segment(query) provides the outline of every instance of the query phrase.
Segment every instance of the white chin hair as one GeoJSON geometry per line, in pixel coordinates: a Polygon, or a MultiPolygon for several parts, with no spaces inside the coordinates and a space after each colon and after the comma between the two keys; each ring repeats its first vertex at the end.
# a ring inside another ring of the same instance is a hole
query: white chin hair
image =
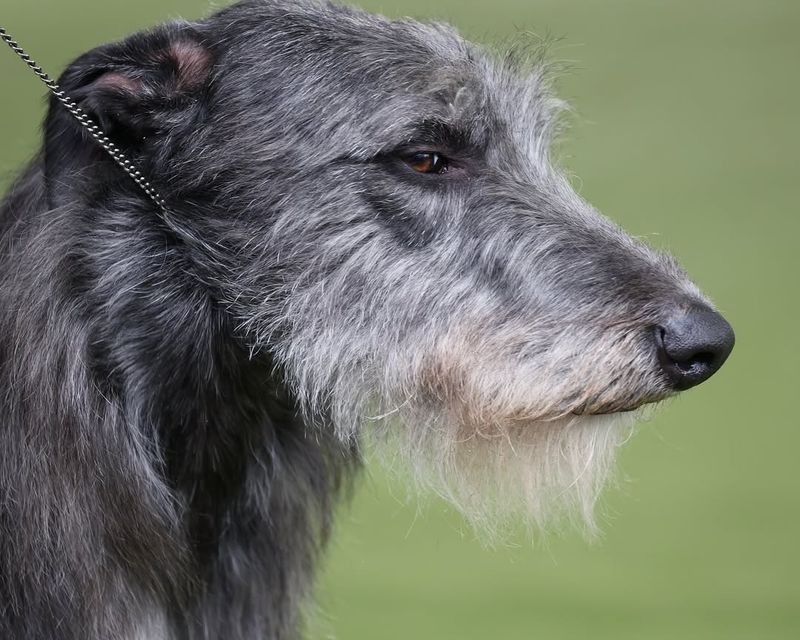
{"type": "Polygon", "coordinates": [[[417,423],[399,425],[393,420],[384,422],[375,441],[379,455],[394,471],[411,472],[413,485],[424,491],[432,491],[454,505],[466,518],[483,539],[492,542],[519,525],[527,526],[530,533],[557,529],[566,524],[576,525],[589,537],[596,535],[595,505],[602,490],[612,476],[617,449],[631,436],[636,422],[642,418],[642,409],[637,411],[604,415],[575,415],[544,422],[521,421],[510,426],[494,427],[484,433],[471,432],[468,436],[460,426],[438,421],[424,425],[417,423]]]}

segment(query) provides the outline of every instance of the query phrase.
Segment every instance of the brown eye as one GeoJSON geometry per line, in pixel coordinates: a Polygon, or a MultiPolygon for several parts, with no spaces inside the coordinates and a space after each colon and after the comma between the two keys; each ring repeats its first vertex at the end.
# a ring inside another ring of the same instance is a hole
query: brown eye
{"type": "Polygon", "coordinates": [[[411,168],[420,173],[431,174],[444,174],[448,169],[448,162],[446,158],[437,152],[422,152],[409,155],[404,160],[411,168]]]}

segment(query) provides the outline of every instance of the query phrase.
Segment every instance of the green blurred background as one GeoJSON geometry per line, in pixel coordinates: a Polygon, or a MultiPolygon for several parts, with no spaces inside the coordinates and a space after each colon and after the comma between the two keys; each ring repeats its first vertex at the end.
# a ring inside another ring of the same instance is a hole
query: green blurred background
{"type": "MultiPolygon", "coordinates": [[[[723,1],[561,0],[495,0],[491,2],[362,0],[362,6],[389,14],[446,19],[474,39],[492,44],[522,30],[562,37],[551,54],[573,67],[558,85],[577,112],[559,154],[583,195],[633,232],[674,253],[736,328],[738,344],[728,364],[712,380],[669,404],[625,447],[620,465],[624,483],[604,497],[604,538],[591,545],[571,535],[532,543],[520,537],[499,550],[484,549],[456,515],[434,499],[421,511],[400,485],[387,483],[379,469],[371,468],[350,507],[341,510],[337,531],[320,583],[310,638],[409,640],[548,639],[800,639],[800,433],[794,395],[798,393],[798,302],[800,203],[800,3],[796,0],[723,1]]],[[[196,0],[1,0],[0,20],[54,75],[83,50],[169,17],[200,17],[212,7],[196,0]]],[[[0,51],[0,184],[3,188],[39,143],[38,126],[43,116],[43,88],[8,51],[0,51]]]]}

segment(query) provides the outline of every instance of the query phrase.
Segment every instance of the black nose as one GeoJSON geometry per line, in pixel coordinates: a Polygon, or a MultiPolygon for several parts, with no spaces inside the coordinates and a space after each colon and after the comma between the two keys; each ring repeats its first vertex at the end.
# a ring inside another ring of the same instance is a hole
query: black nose
{"type": "Polygon", "coordinates": [[[717,312],[705,306],[694,306],[676,313],[664,323],[656,328],[656,336],[659,360],[670,383],[677,390],[684,390],[699,384],[707,379],[719,369],[728,357],[734,345],[735,337],[733,330],[726,320],[717,312]]]}

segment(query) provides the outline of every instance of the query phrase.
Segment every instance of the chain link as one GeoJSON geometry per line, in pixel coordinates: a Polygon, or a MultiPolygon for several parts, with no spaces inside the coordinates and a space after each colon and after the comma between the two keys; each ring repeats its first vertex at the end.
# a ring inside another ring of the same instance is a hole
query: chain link
{"type": "Polygon", "coordinates": [[[119,148],[59,86],[49,76],[7,32],[5,28],[0,25],[0,37],[26,64],[47,87],[64,107],[90,135],[131,178],[144,192],[163,212],[167,213],[166,202],[154,188],[132,161],[127,158],[119,148]]]}

